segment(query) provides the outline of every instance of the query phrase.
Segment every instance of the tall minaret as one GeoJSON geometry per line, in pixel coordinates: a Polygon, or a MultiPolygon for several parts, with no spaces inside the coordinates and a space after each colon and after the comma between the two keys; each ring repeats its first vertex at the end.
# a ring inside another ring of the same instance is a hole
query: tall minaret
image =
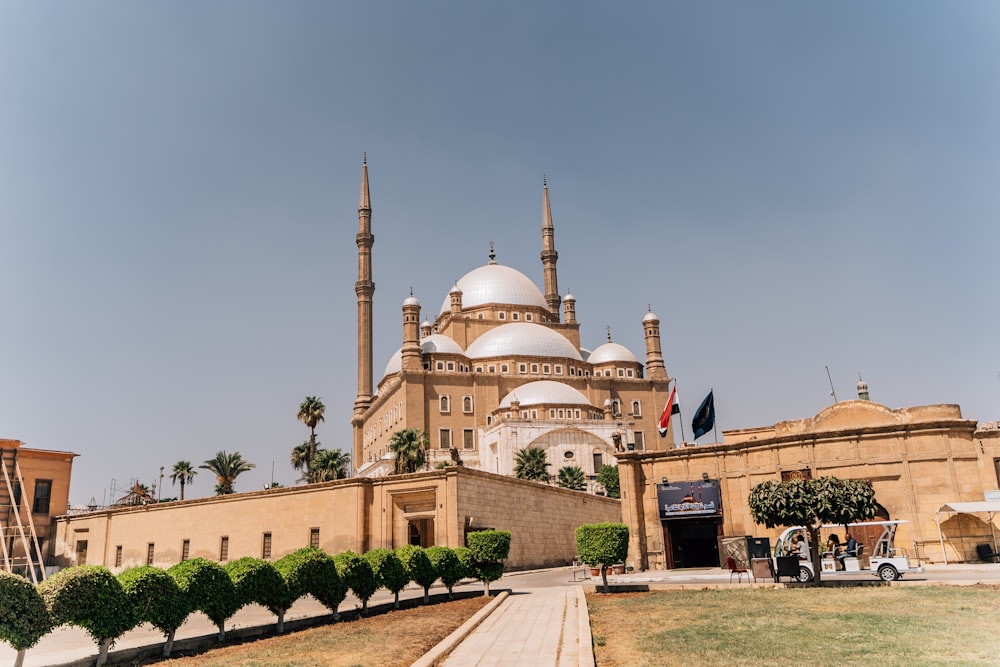
{"type": "Polygon", "coordinates": [[[546,179],[543,175],[543,218],[542,237],[543,245],[541,256],[544,274],[545,299],[551,313],[555,316],[557,322],[560,318],[560,299],[557,282],[556,266],[558,254],[555,248],[554,231],[546,179]]]}
{"type": "Polygon", "coordinates": [[[354,407],[354,417],[357,421],[371,404],[373,387],[372,347],[373,343],[372,314],[372,300],[375,287],[372,277],[371,253],[374,242],[374,237],[371,232],[371,211],[369,191],[367,163],[365,155],[363,162],[358,214],[359,222],[359,231],[356,238],[358,249],[358,279],[355,286],[358,309],[358,353],[357,370],[358,376],[357,395],[354,407]]]}
{"type": "Polygon", "coordinates": [[[662,355],[659,326],[661,322],[648,306],[648,311],[642,320],[646,345],[646,376],[651,379],[668,379],[662,355]]]}

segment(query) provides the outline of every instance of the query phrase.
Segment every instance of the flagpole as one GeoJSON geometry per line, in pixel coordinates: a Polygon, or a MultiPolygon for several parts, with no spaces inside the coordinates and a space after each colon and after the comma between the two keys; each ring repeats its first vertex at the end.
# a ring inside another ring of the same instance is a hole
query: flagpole
{"type": "MultiPolygon", "coordinates": [[[[717,418],[713,420],[713,430],[716,444],[719,442],[717,430],[717,418]]],[[[714,406],[714,387],[709,390],[713,397],[713,408],[714,406]]]]}
{"type": "MultiPolygon", "coordinates": [[[[677,404],[678,414],[680,421],[681,426],[682,438],[681,446],[683,446],[685,441],[685,436],[683,426],[683,418],[681,412],[679,396],[678,395],[676,406],[677,404]]],[[[677,390],[678,383],[676,379],[674,379],[674,390],[677,390]]]]}

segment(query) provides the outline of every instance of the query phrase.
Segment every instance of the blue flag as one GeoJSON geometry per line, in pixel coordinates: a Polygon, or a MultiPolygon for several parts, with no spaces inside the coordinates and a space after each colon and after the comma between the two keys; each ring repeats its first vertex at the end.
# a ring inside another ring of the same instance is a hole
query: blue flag
{"type": "Polygon", "coordinates": [[[710,390],[709,393],[699,406],[693,418],[692,425],[695,440],[714,428],[715,422],[715,416],[714,399],[713,394],[714,390],[710,390]]]}

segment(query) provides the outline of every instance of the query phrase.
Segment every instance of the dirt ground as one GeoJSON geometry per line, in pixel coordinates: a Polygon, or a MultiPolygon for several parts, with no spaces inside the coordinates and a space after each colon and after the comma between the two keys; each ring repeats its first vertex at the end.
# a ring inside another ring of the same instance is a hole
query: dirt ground
{"type": "Polygon", "coordinates": [[[425,606],[412,606],[396,611],[391,609],[364,617],[355,612],[342,613],[340,621],[279,636],[213,649],[197,654],[149,663],[171,667],[287,667],[297,666],[362,667],[401,667],[409,665],[442,640],[492,599],[479,595],[449,602],[445,601],[425,606]]]}

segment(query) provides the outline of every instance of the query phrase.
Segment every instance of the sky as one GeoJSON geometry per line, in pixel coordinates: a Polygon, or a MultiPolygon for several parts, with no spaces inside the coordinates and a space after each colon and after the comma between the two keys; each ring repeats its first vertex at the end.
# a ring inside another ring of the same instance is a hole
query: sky
{"type": "MultiPolygon", "coordinates": [[[[585,348],[612,338],[643,357],[642,318],[650,307],[660,317],[663,353],[687,422],[706,392],[714,389],[718,432],[814,416],[834,401],[854,398],[860,373],[874,400],[891,408],[956,403],[969,420],[1000,420],[1000,267],[1000,3],[903,1],[529,2],[0,2],[0,435],[36,448],[75,452],[70,503],[109,502],[134,480],[152,486],[166,468],[161,497],[177,496],[168,474],[178,460],[200,464],[220,450],[238,451],[257,467],[237,479],[238,492],[296,482],[289,451],[309,437],[295,413],[305,396],[319,396],[328,408],[317,435],[323,447],[351,451],[350,419],[356,391],[357,206],[362,159],[367,154],[373,213],[375,381],[402,340],[401,302],[413,290],[431,320],[456,279],[486,263],[491,240],[499,260],[541,284],[542,180],[547,178],[554,219],[560,291],[574,293],[585,348]]],[[[215,481],[204,470],[185,491],[188,498],[212,495],[215,481]]]]}

